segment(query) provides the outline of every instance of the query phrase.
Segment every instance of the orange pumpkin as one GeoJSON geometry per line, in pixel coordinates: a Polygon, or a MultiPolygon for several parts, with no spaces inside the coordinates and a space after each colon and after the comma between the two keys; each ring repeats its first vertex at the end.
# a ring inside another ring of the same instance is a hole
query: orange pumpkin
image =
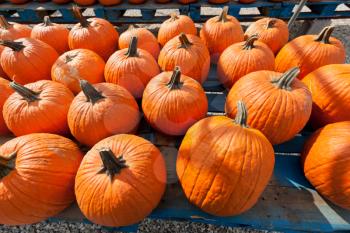
{"type": "Polygon", "coordinates": [[[234,16],[227,15],[228,11],[227,5],[223,10],[220,16],[216,16],[206,21],[202,28],[200,32],[200,37],[204,42],[208,48],[211,55],[211,61],[216,64],[222,52],[229,46],[235,43],[243,41],[244,39],[243,31],[238,20],[234,16]]]}
{"type": "Polygon", "coordinates": [[[0,40],[0,45],[6,46],[6,47],[1,54],[0,62],[3,69],[10,78],[21,84],[25,84],[37,81],[37,80],[50,79],[51,68],[53,64],[59,56],[55,49],[43,42],[35,39],[29,38],[22,38],[14,41],[4,40],[0,40]]]}
{"type": "Polygon", "coordinates": [[[210,64],[210,55],[208,49],[200,38],[194,35],[188,35],[182,34],[174,38],[169,41],[162,49],[159,55],[158,63],[163,71],[170,71],[174,70],[175,66],[179,66],[183,74],[192,78],[203,84],[205,80],[206,80],[209,72],[210,64]]]}
{"type": "Polygon", "coordinates": [[[83,49],[76,49],[67,52],[61,55],[52,66],[51,73],[52,80],[63,84],[69,88],[76,96],[81,90],[79,82],[81,80],[86,80],[92,84],[99,83],[104,81],[104,71],[105,63],[103,59],[97,54],[91,50],[83,49]]]}
{"type": "Polygon", "coordinates": [[[160,71],[157,63],[153,57],[150,53],[142,49],[137,48],[137,37],[132,37],[132,39],[129,48],[120,50],[114,53],[109,59],[106,64],[105,71],[105,78],[107,82],[114,83],[126,88],[135,98],[141,98],[143,93],[144,89],[149,81],[155,76],[160,73],[160,71]]]}
{"type": "Polygon", "coordinates": [[[116,5],[122,3],[122,0],[98,0],[100,4],[104,5],[105,6],[109,6],[116,5]]]}
{"type": "Polygon", "coordinates": [[[327,125],[315,132],[307,142],[302,153],[302,165],[306,177],[321,195],[329,200],[333,203],[345,209],[350,209],[350,158],[350,121],[346,121],[327,125]]]}
{"type": "Polygon", "coordinates": [[[223,52],[219,59],[217,66],[217,72],[219,81],[228,89],[232,87],[235,82],[236,82],[245,75],[255,71],[264,70],[274,70],[274,54],[268,46],[261,42],[257,41],[259,37],[253,36],[248,38],[246,42],[237,43],[230,46],[223,52]]]}
{"type": "Polygon", "coordinates": [[[13,91],[10,87],[9,85],[9,81],[5,79],[1,78],[0,79],[0,135],[5,135],[10,133],[5,123],[4,119],[2,115],[3,110],[3,106],[8,97],[13,93],[13,91]]]}
{"type": "Polygon", "coordinates": [[[97,224],[108,226],[124,226],[136,223],[144,219],[158,205],[165,190],[166,180],[166,169],[163,157],[159,150],[152,144],[144,139],[133,135],[119,134],[105,139],[96,144],[85,156],[77,173],[75,185],[75,191],[78,204],[83,214],[91,221],[97,224]],[[136,210],[134,211],[125,211],[127,210],[136,210]]]}
{"type": "Polygon", "coordinates": [[[74,2],[75,3],[82,6],[88,6],[92,5],[97,1],[95,0],[73,0],[74,2]]]}
{"type": "Polygon", "coordinates": [[[74,97],[68,88],[59,83],[47,80],[42,80],[23,86],[14,82],[10,82],[10,86],[16,93],[12,94],[6,101],[3,107],[3,116],[7,126],[16,136],[19,136],[32,133],[47,133],[64,134],[68,133],[67,115],[68,113],[69,107],[74,97]]]}
{"type": "Polygon", "coordinates": [[[258,20],[250,25],[246,31],[245,34],[246,37],[250,37],[254,35],[258,35],[259,36],[259,40],[269,46],[271,50],[275,53],[276,53],[288,42],[289,38],[289,34],[288,25],[282,20],[274,18],[264,18],[259,20],[258,20]]]}
{"type": "Polygon", "coordinates": [[[345,62],[345,49],[341,41],[333,37],[330,37],[335,27],[325,27],[319,35],[307,35],[301,36],[295,39],[288,43],[281,49],[276,58],[275,65],[275,70],[279,72],[284,72],[289,69],[296,66],[300,67],[301,71],[299,78],[301,79],[309,73],[322,66],[330,64],[340,64],[345,62]]]}
{"type": "Polygon", "coordinates": [[[181,34],[181,33],[188,34],[196,35],[197,34],[197,30],[194,23],[191,18],[185,15],[177,15],[176,13],[172,13],[174,14],[171,14],[170,18],[164,21],[161,25],[158,32],[158,42],[163,46],[170,40],[175,37],[181,34]]]}
{"type": "Polygon", "coordinates": [[[307,87],[301,81],[296,78],[300,71],[297,67],[283,74],[272,71],[259,71],[248,74],[238,81],[231,89],[227,97],[225,108],[226,113],[230,117],[234,117],[238,111],[236,105],[238,100],[245,101],[249,115],[247,122],[249,126],[259,130],[267,137],[272,144],[279,144],[287,141],[293,138],[296,134],[302,130],[308,121],[311,114],[312,104],[312,99],[311,94],[307,87]]]}
{"type": "Polygon", "coordinates": [[[82,90],[74,99],[70,107],[68,114],[68,125],[73,136],[80,142],[91,147],[101,140],[115,134],[128,133],[136,131],[140,118],[139,109],[137,103],[131,94],[125,89],[115,84],[109,83],[100,83],[93,86],[83,79],[80,83],[82,90]]]}
{"type": "Polygon", "coordinates": [[[63,25],[57,24],[51,22],[49,16],[45,16],[44,18],[44,22],[40,24],[34,26],[32,30],[31,35],[32,38],[40,40],[50,45],[60,54],[61,54],[69,50],[68,41],[69,30],[65,27],[63,25]]]}
{"type": "Polygon", "coordinates": [[[73,7],[73,11],[76,17],[80,23],[76,24],[71,30],[69,34],[68,41],[70,49],[75,49],[82,48],[89,49],[95,52],[101,56],[106,61],[112,53],[117,50],[118,40],[119,36],[118,32],[114,29],[113,25],[106,20],[101,18],[91,18],[87,20],[85,17],[83,17],[78,7],[73,7]]]}
{"type": "Polygon", "coordinates": [[[56,215],[71,205],[75,201],[74,188],[74,183],[75,175],[78,169],[83,156],[76,144],[64,137],[52,134],[41,134],[31,134],[15,138],[2,145],[0,149],[0,224],[16,225],[31,224],[45,220],[56,215]]]}
{"type": "Polygon", "coordinates": [[[32,29],[29,26],[20,24],[18,23],[9,23],[3,15],[0,15],[0,39],[3,40],[15,40],[20,38],[29,37],[30,37],[32,29]]]}
{"type": "Polygon", "coordinates": [[[184,135],[189,127],[206,116],[208,109],[208,102],[204,90],[198,82],[187,76],[181,74],[180,70],[177,66],[173,72],[164,72],[158,75],[151,80],[145,89],[142,100],[142,107],[145,117],[152,127],[166,134],[173,135],[184,135]]]}
{"type": "Polygon", "coordinates": [[[350,78],[350,64],[333,64],[331,65],[324,66],[312,72],[302,80],[310,90],[312,95],[313,103],[311,118],[311,123],[314,128],[318,128],[331,123],[342,121],[350,121],[350,78]]]}
{"type": "Polygon", "coordinates": [[[160,48],[157,40],[153,33],[148,30],[149,29],[143,28],[137,28],[132,25],[130,25],[130,26],[127,31],[126,31],[120,35],[119,40],[119,48],[121,49],[128,48],[130,44],[132,37],[134,36],[138,38],[138,48],[145,50],[152,54],[152,56],[156,59],[157,59],[160,51],[160,48]]]}
{"type": "Polygon", "coordinates": [[[265,188],[272,174],[274,166],[274,151],[271,144],[261,132],[255,129],[248,127],[246,123],[247,117],[247,113],[244,104],[240,101],[238,105],[239,112],[234,120],[224,116],[215,116],[206,118],[193,125],[187,132],[183,140],[179,149],[176,165],[176,169],[179,180],[187,199],[193,204],[210,214],[220,216],[228,216],[237,215],[248,210],[257,202],[259,197],[265,188]]]}

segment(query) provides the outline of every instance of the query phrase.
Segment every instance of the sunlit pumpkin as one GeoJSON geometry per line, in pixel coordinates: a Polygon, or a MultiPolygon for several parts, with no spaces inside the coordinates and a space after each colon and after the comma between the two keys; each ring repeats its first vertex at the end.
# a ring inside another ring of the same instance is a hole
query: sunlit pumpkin
{"type": "Polygon", "coordinates": [[[8,97],[13,93],[13,91],[10,87],[9,85],[9,81],[5,79],[1,78],[0,79],[0,135],[5,135],[10,133],[6,125],[2,114],[1,114],[3,111],[3,106],[8,97]]]}

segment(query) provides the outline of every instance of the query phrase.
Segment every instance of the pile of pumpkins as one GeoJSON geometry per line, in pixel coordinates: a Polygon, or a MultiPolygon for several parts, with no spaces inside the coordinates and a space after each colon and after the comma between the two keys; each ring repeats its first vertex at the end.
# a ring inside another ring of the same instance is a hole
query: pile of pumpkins
{"type": "Polygon", "coordinates": [[[141,116],[137,99],[142,101],[141,108],[146,121],[156,130],[165,134],[177,136],[185,135],[178,152],[176,171],[183,190],[189,201],[208,213],[219,216],[233,216],[248,210],[256,203],[272,175],[275,161],[273,145],[289,141],[310,121],[316,131],[307,143],[302,154],[302,163],[306,177],[324,197],[344,208],[350,208],[350,65],[345,64],[345,49],[339,40],[331,36],[334,27],[327,27],[318,35],[305,35],[289,41],[288,27],[282,20],[267,18],[252,23],[244,33],[238,21],[228,14],[225,6],[221,15],[210,19],[203,25],[199,36],[192,20],[187,16],[174,14],[160,26],[157,38],[145,28],[131,27],[120,35],[110,23],[103,19],[83,17],[79,9],[73,8],[79,22],[70,31],[61,25],[50,22],[49,17],[45,17],[44,22],[33,27],[9,22],[0,16],[1,73],[0,86],[0,135],[12,134],[17,137],[0,146],[0,223],[14,225],[34,223],[56,215],[76,200],[83,214],[92,222],[107,226],[123,226],[135,223],[146,217],[160,202],[166,186],[166,169],[163,155],[152,143],[135,135],[141,116]],[[217,63],[218,80],[229,90],[225,108],[226,116],[207,117],[208,101],[202,86],[208,75],[210,63],[217,63]],[[75,142],[88,146],[90,150],[84,156],[75,142]],[[72,134],[74,141],[64,137],[72,134]]]}

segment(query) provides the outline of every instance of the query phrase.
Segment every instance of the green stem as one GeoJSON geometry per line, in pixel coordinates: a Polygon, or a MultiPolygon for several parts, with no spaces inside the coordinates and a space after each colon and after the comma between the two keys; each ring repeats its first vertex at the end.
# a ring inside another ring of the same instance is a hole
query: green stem
{"type": "Polygon", "coordinates": [[[104,173],[108,175],[111,181],[112,182],[115,175],[119,174],[123,168],[127,168],[126,161],[124,160],[122,155],[118,157],[116,157],[112,151],[108,148],[104,148],[99,151],[100,156],[103,164],[102,168],[99,170],[98,174],[104,173]]]}
{"type": "Polygon", "coordinates": [[[11,48],[12,49],[15,51],[19,52],[20,51],[25,48],[25,47],[22,42],[18,42],[10,40],[0,40],[0,45],[11,48]]]}
{"type": "Polygon", "coordinates": [[[254,45],[255,41],[259,39],[258,35],[253,35],[247,39],[243,47],[243,50],[250,50],[254,48],[255,47],[254,45]]]}
{"type": "Polygon", "coordinates": [[[170,80],[168,84],[166,85],[171,89],[169,90],[180,89],[181,87],[181,81],[180,83],[181,76],[181,72],[179,67],[177,66],[175,67],[170,80]]]}
{"type": "Polygon", "coordinates": [[[3,15],[0,15],[0,27],[2,27],[2,28],[7,30],[7,28],[8,30],[11,26],[3,15]]]}
{"type": "Polygon", "coordinates": [[[84,80],[80,80],[80,86],[83,92],[87,99],[87,101],[92,103],[93,104],[94,104],[100,100],[105,98],[102,94],[93,87],[88,81],[84,80]]]}
{"type": "Polygon", "coordinates": [[[28,102],[32,102],[40,100],[39,95],[40,93],[35,92],[24,86],[15,82],[16,81],[11,81],[13,82],[10,82],[9,86],[20,95],[28,102]]]}
{"type": "Polygon", "coordinates": [[[134,35],[131,39],[130,43],[129,44],[128,51],[124,54],[128,57],[138,57],[137,48],[137,46],[138,38],[135,36],[134,35]]]}
{"type": "Polygon", "coordinates": [[[181,48],[186,48],[186,49],[193,45],[188,39],[186,35],[183,33],[181,33],[179,37],[178,37],[181,43],[182,44],[178,47],[181,48]]]}
{"type": "Polygon", "coordinates": [[[228,21],[227,17],[228,13],[228,8],[229,10],[228,6],[225,6],[222,11],[218,19],[218,22],[226,22],[228,21]]]}
{"type": "Polygon", "coordinates": [[[239,126],[243,127],[247,128],[247,118],[248,116],[246,107],[243,101],[239,100],[237,103],[237,113],[234,121],[236,122],[234,123],[241,125],[239,126]]]}
{"type": "Polygon", "coordinates": [[[320,33],[315,40],[315,41],[322,42],[326,44],[330,44],[330,41],[329,40],[331,35],[335,28],[332,26],[327,26],[329,27],[325,27],[320,33]]]}
{"type": "Polygon", "coordinates": [[[276,81],[274,81],[275,84],[278,88],[287,90],[291,90],[291,84],[296,77],[300,74],[300,70],[298,67],[294,67],[287,71],[276,81]]]}
{"type": "Polygon", "coordinates": [[[72,9],[73,9],[73,13],[74,15],[79,21],[82,27],[89,27],[90,23],[87,20],[82,14],[79,7],[76,5],[74,5],[72,9]]]}

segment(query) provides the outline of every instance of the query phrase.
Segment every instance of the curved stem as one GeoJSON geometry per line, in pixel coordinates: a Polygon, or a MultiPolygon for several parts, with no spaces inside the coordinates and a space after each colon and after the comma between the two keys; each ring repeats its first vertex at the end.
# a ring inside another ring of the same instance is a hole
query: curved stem
{"type": "Polygon", "coordinates": [[[108,148],[103,148],[105,149],[101,149],[99,152],[103,165],[98,174],[104,173],[108,175],[111,181],[112,182],[115,175],[120,173],[120,172],[123,168],[127,168],[126,161],[124,160],[122,155],[118,157],[116,157],[112,151],[108,148]]]}
{"type": "Polygon", "coordinates": [[[48,16],[44,16],[43,23],[44,26],[52,26],[52,22],[50,21],[50,17],[48,16]]]}
{"type": "Polygon", "coordinates": [[[168,84],[166,85],[171,89],[169,90],[180,89],[181,87],[181,81],[180,83],[181,76],[181,72],[179,67],[177,66],[175,67],[170,80],[168,84]]]}
{"type": "Polygon", "coordinates": [[[275,84],[278,88],[287,90],[291,90],[291,84],[296,77],[300,74],[300,70],[298,67],[294,67],[284,73],[278,80],[274,81],[275,84]]]}
{"type": "Polygon", "coordinates": [[[138,38],[135,36],[134,35],[131,39],[130,43],[129,44],[128,51],[124,54],[128,57],[138,57],[137,48],[137,46],[138,38]]]}
{"type": "Polygon", "coordinates": [[[247,118],[248,116],[246,107],[243,101],[241,100],[240,99],[237,103],[237,113],[234,121],[236,122],[234,123],[241,125],[239,126],[247,128],[247,118]]]}
{"type": "Polygon", "coordinates": [[[9,29],[11,26],[3,15],[0,15],[0,27],[4,28],[5,29],[9,29]]]}
{"type": "Polygon", "coordinates": [[[227,17],[228,11],[229,10],[228,6],[224,6],[226,7],[223,7],[223,9],[218,19],[218,22],[226,22],[228,21],[227,17]]]}
{"type": "Polygon", "coordinates": [[[0,155],[0,179],[1,179],[6,176],[13,170],[15,169],[16,158],[17,154],[15,151],[8,156],[5,157],[0,155]]]}
{"type": "Polygon", "coordinates": [[[73,9],[73,13],[74,15],[79,21],[82,27],[88,27],[90,24],[87,20],[82,14],[79,7],[76,5],[74,5],[72,9],[73,9]]]}
{"type": "Polygon", "coordinates": [[[256,35],[253,35],[247,39],[243,47],[243,50],[250,50],[254,48],[254,42],[259,39],[258,35],[254,34],[256,35]]]}
{"type": "Polygon", "coordinates": [[[40,100],[40,98],[38,97],[40,93],[35,92],[24,86],[15,82],[16,81],[11,81],[13,82],[10,82],[9,86],[20,95],[28,102],[32,102],[40,100]]]}
{"type": "Polygon", "coordinates": [[[25,47],[22,42],[18,42],[10,40],[0,40],[0,45],[11,48],[12,49],[15,51],[20,51],[25,48],[25,47]]]}
{"type": "Polygon", "coordinates": [[[178,15],[174,12],[173,11],[170,15],[170,21],[177,21],[175,20],[179,19],[178,15]]]}
{"type": "Polygon", "coordinates": [[[87,101],[92,103],[93,104],[94,104],[100,100],[105,98],[102,94],[93,87],[88,81],[84,80],[80,80],[80,86],[83,92],[87,99],[87,101]]]}
{"type": "Polygon", "coordinates": [[[324,44],[329,44],[330,42],[329,40],[331,35],[335,28],[336,27],[330,26],[326,27],[320,32],[320,33],[315,40],[316,41],[326,43],[324,44]]]}
{"type": "Polygon", "coordinates": [[[178,47],[181,48],[188,48],[193,45],[188,39],[186,35],[183,33],[181,33],[179,37],[178,37],[181,43],[182,44],[178,47]]]}
{"type": "Polygon", "coordinates": [[[277,21],[277,20],[272,18],[272,19],[269,20],[266,26],[266,29],[273,28],[275,25],[277,21]]]}

